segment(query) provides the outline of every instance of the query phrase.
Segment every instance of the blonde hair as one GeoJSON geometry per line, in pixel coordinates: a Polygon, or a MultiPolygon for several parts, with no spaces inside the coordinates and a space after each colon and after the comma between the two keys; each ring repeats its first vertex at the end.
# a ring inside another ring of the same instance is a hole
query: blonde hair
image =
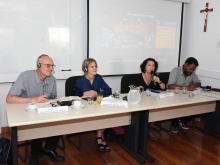
{"type": "Polygon", "coordinates": [[[89,59],[85,59],[82,64],[82,70],[84,73],[85,76],[88,72],[88,68],[89,64],[92,64],[90,63],[94,62],[98,68],[96,60],[92,58],[87,58],[89,59]]]}

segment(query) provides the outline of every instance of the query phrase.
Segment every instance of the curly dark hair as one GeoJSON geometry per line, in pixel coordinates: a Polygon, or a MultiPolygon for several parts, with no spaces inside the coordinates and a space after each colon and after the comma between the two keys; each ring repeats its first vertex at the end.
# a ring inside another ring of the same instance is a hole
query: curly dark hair
{"type": "Polygon", "coordinates": [[[158,68],[158,63],[155,59],[151,58],[146,58],[148,59],[144,60],[140,66],[141,72],[144,73],[146,72],[145,67],[146,69],[146,65],[148,61],[153,61],[155,64],[155,68],[154,72],[156,72],[158,68]]]}
{"type": "Polygon", "coordinates": [[[197,59],[193,58],[195,57],[188,57],[190,58],[186,59],[185,63],[189,64],[187,65],[196,64],[194,65],[199,66],[199,63],[198,63],[197,59]]]}

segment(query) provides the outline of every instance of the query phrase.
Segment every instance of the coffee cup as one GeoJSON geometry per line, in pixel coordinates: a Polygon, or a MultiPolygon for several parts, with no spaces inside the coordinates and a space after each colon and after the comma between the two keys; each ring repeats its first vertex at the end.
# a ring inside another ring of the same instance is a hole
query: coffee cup
{"type": "Polygon", "coordinates": [[[81,101],[77,100],[73,101],[74,108],[75,107],[80,107],[82,105],[81,101]]]}
{"type": "Polygon", "coordinates": [[[29,103],[28,106],[28,110],[35,110],[37,107],[38,106],[34,103],[29,103]]]}

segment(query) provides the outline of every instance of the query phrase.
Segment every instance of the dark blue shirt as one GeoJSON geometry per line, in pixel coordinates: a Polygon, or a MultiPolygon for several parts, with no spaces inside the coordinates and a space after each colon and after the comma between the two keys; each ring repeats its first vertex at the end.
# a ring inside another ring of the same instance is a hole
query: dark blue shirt
{"type": "Polygon", "coordinates": [[[104,96],[108,96],[112,94],[112,90],[111,89],[99,74],[96,74],[92,84],[90,82],[85,76],[82,76],[77,79],[75,86],[73,90],[74,96],[81,96],[79,97],[83,96],[83,93],[90,90],[94,90],[95,91],[99,94],[104,96]]]}

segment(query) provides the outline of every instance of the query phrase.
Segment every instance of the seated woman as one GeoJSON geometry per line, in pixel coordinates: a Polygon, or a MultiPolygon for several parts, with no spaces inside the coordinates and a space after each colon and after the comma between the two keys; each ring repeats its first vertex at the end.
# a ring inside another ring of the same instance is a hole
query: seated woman
{"type": "MultiPolygon", "coordinates": [[[[97,74],[97,63],[95,59],[89,58],[85,60],[84,61],[82,65],[82,71],[84,72],[84,76],[81,77],[77,79],[75,86],[73,90],[75,96],[79,96],[84,98],[91,97],[95,97],[98,95],[108,96],[112,94],[112,92],[111,88],[110,88],[99,74],[97,74]]],[[[96,145],[98,150],[101,151],[110,151],[111,149],[104,140],[103,130],[97,130],[97,136],[95,142],[96,145]]]]}
{"type": "Polygon", "coordinates": [[[148,89],[146,88],[160,90],[165,90],[166,88],[165,84],[161,81],[159,77],[155,75],[156,70],[157,72],[158,67],[158,63],[155,59],[151,58],[147,58],[149,59],[144,60],[140,66],[141,72],[142,72],[139,77],[139,80],[137,80],[139,84],[137,85],[140,85],[144,87],[144,90],[148,89]],[[153,73],[155,74],[152,74],[153,73]]]}
{"type": "MultiPolygon", "coordinates": [[[[161,81],[159,77],[154,74],[151,74],[156,72],[158,68],[158,63],[155,59],[151,58],[147,58],[149,59],[144,60],[140,66],[141,71],[142,73],[138,76],[135,84],[133,85],[142,86],[144,87],[144,90],[149,89],[161,90],[165,90],[166,89],[166,85],[161,81]]],[[[154,136],[149,130],[150,139],[153,140],[157,140],[156,136],[154,136]]]]}

